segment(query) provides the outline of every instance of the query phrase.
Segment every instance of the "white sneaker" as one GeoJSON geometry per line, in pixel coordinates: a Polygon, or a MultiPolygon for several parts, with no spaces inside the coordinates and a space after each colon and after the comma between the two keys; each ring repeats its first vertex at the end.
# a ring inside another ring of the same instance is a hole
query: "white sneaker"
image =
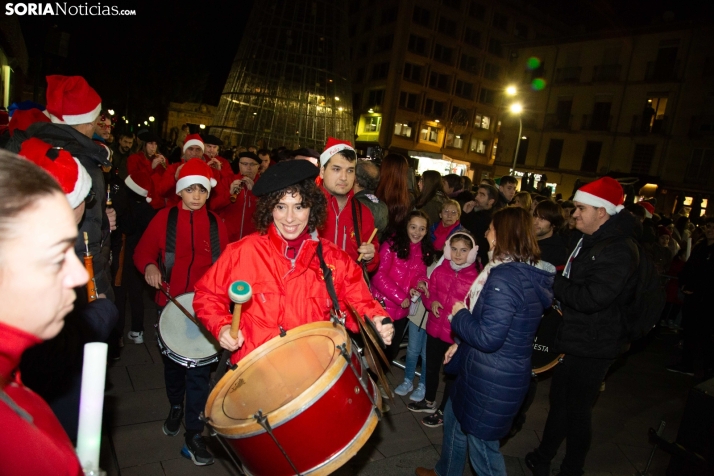
{"type": "Polygon", "coordinates": [[[141,344],[144,342],[143,337],[143,331],[139,332],[130,331],[127,335],[128,339],[134,343],[137,344],[141,344]]]}

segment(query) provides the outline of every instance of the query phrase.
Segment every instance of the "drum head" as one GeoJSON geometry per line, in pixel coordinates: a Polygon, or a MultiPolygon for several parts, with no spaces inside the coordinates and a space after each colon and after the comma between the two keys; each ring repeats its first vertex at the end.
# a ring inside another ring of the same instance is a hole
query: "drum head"
{"type": "Polygon", "coordinates": [[[262,430],[253,416],[260,410],[265,415],[270,415],[271,424],[275,427],[282,421],[299,412],[323,391],[342,371],[347,363],[336,346],[346,343],[348,353],[351,345],[344,329],[329,322],[316,322],[290,330],[285,337],[276,337],[255,349],[240,361],[237,368],[228,372],[217,385],[209,397],[206,407],[206,414],[211,420],[211,425],[225,435],[246,435],[262,430]]]}
{"type": "Polygon", "coordinates": [[[548,308],[545,312],[538,329],[533,345],[532,364],[533,372],[537,374],[548,370],[558,363],[558,360],[562,355],[554,351],[554,344],[558,329],[562,321],[562,317],[560,313],[552,308],[548,308]]]}
{"type": "MultiPolygon", "coordinates": [[[[173,303],[169,302],[163,310],[160,317],[158,330],[161,338],[170,351],[186,359],[205,359],[217,354],[221,349],[215,338],[202,326],[198,326],[187,318],[173,303]]],[[[185,293],[174,298],[195,317],[192,305],[194,293],[185,293]]]]}

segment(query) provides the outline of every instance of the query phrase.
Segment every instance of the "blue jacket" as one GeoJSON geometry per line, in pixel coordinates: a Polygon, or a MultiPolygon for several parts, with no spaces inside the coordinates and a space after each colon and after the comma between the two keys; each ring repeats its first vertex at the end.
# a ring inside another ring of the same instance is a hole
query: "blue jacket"
{"type": "Polygon", "coordinates": [[[526,394],[531,379],[531,360],[534,338],[545,308],[551,305],[553,297],[552,291],[555,268],[547,262],[541,262],[536,266],[523,263],[512,262],[502,264],[492,269],[471,314],[467,309],[460,310],[453,318],[451,325],[461,342],[455,356],[446,371],[457,372],[457,379],[450,395],[455,415],[464,432],[487,441],[499,440],[509,432],[514,418],[526,394]]]}

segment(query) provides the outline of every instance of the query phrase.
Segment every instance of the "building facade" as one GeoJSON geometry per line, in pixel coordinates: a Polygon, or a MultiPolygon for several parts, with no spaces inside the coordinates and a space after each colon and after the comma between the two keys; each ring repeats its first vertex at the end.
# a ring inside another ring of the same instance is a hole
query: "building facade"
{"type": "Polygon", "coordinates": [[[477,178],[490,172],[498,150],[498,121],[511,62],[510,52],[504,45],[515,41],[554,36],[561,27],[524,2],[477,0],[411,0],[395,1],[358,0],[350,3],[350,49],[356,145],[365,155],[376,146],[416,158],[445,159],[440,172],[444,173],[471,168],[469,174],[477,178]]]}
{"type": "Polygon", "coordinates": [[[353,141],[351,94],[349,75],[347,31],[340,26],[347,24],[346,0],[315,0],[311,2],[289,2],[274,0],[255,2],[248,23],[249,27],[242,39],[210,129],[211,133],[221,138],[229,145],[257,145],[270,148],[284,146],[293,149],[300,147],[322,149],[329,136],[353,141]]]}
{"type": "MultiPolygon", "coordinates": [[[[545,174],[566,199],[570,195],[577,180],[588,182],[605,174],[638,181],[637,194],[658,196],[657,211],[669,214],[683,201],[692,202],[702,197],[702,213],[706,210],[714,184],[714,57],[709,46],[714,41],[714,26],[687,24],[665,24],[634,30],[511,45],[517,56],[511,75],[521,83],[519,99],[524,109],[521,118],[523,127],[516,167],[517,174],[528,173],[545,174]],[[647,183],[652,184],[639,191],[647,183]]],[[[502,153],[495,165],[495,175],[509,174],[519,136],[517,118],[504,116],[501,134],[502,153]]]]}
{"type": "Polygon", "coordinates": [[[183,125],[189,125],[189,133],[203,133],[207,126],[211,124],[216,113],[217,107],[200,103],[184,103],[170,102],[169,107],[166,113],[166,119],[162,124],[162,137],[173,143],[180,135],[183,125]]]}

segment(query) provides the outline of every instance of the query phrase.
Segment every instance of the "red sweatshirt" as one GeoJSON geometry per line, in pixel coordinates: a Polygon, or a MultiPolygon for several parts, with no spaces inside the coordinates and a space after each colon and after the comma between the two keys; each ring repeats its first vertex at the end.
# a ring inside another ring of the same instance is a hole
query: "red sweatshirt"
{"type": "MultiPolygon", "coordinates": [[[[355,238],[352,203],[354,194],[351,190],[348,195],[348,202],[340,212],[336,198],[323,187],[322,189],[327,199],[327,219],[323,228],[319,230],[320,237],[324,238],[332,242],[347,253],[355,262],[359,256],[357,250],[361,243],[367,241],[375,228],[373,216],[369,208],[357,201],[358,218],[361,213],[361,222],[359,226],[361,237],[358,244],[355,238]]],[[[371,274],[379,268],[379,242],[376,234],[372,241],[375,248],[375,254],[373,259],[367,263],[367,269],[371,274]]]]}
{"type": "Polygon", "coordinates": [[[18,329],[0,323],[0,393],[4,393],[0,399],[0,420],[3,425],[0,434],[0,475],[83,475],[82,470],[74,449],[66,433],[50,408],[44,400],[22,384],[18,369],[22,353],[28,348],[41,343],[39,339],[18,329]],[[33,421],[31,422],[22,416],[22,412],[33,421]]]}
{"type": "MultiPolygon", "coordinates": [[[[212,265],[212,254],[210,236],[210,224],[208,216],[209,211],[204,207],[197,211],[184,210],[181,203],[176,206],[179,210],[177,222],[175,254],[175,259],[169,283],[169,292],[174,297],[187,292],[193,292],[194,285],[212,265]]],[[[159,257],[165,263],[166,239],[166,231],[169,212],[172,207],[167,207],[157,213],[142,236],[134,252],[134,264],[143,275],[148,264],[154,264],[164,273],[158,263],[159,257]]],[[[227,246],[227,231],[221,219],[217,218],[221,252],[227,246]]],[[[167,299],[163,293],[157,291],[156,302],[161,306],[166,305],[167,299]]]]}

